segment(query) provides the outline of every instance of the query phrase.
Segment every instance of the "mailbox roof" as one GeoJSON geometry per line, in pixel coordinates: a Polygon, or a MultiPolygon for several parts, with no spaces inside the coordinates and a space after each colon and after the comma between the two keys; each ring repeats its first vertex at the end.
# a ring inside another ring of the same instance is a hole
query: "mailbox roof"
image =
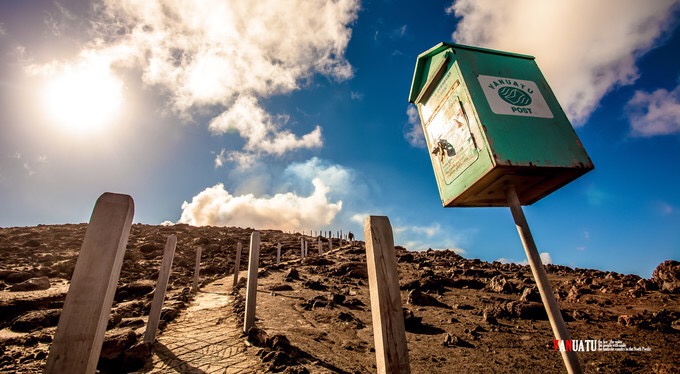
{"type": "Polygon", "coordinates": [[[427,76],[429,69],[427,63],[431,57],[435,56],[448,49],[450,49],[455,53],[456,49],[465,49],[483,53],[489,53],[533,60],[536,57],[528,55],[506,52],[483,48],[451,43],[441,42],[428,50],[420,54],[417,58],[416,64],[409,96],[409,102],[414,103],[420,92],[425,84],[426,79],[422,79],[424,75],[427,76]]]}

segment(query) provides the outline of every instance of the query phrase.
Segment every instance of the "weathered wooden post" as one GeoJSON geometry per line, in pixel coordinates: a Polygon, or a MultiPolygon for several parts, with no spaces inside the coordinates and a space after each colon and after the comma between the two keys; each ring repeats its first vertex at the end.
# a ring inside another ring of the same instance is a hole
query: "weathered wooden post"
{"type": "Polygon", "coordinates": [[[281,243],[278,243],[277,246],[277,251],[276,264],[279,265],[280,265],[281,249],[281,243]]]}
{"type": "Polygon", "coordinates": [[[410,373],[410,368],[400,291],[392,229],[388,218],[384,216],[370,216],[365,219],[364,232],[366,243],[366,249],[371,307],[376,357],[377,373],[410,373]]]}
{"type": "Polygon", "coordinates": [[[191,292],[194,293],[198,292],[199,286],[200,263],[201,261],[202,247],[197,247],[196,251],[196,255],[194,272],[193,283],[192,287],[191,292]]]}
{"type": "Polygon", "coordinates": [[[331,236],[329,239],[329,251],[332,251],[333,249],[333,239],[331,236]]]}
{"type": "Polygon", "coordinates": [[[304,259],[305,255],[304,250],[304,239],[301,238],[300,243],[301,255],[301,259],[304,259]]]}
{"type": "Polygon", "coordinates": [[[153,300],[151,306],[146,329],[143,341],[146,343],[152,343],[155,341],[157,329],[159,324],[162,307],[164,300],[173,260],[176,247],[177,239],[176,235],[170,235],[166,241],[161,267],[158,278],[153,300]]]}
{"type": "Polygon", "coordinates": [[[236,287],[238,282],[238,278],[240,269],[240,262],[241,256],[242,246],[241,242],[237,242],[237,247],[235,257],[234,273],[233,288],[234,290],[236,287]]]}
{"type": "Polygon", "coordinates": [[[114,296],[118,281],[134,213],[134,202],[131,196],[104,192],[97,200],[89,222],[65,300],[56,331],[47,359],[45,373],[95,373],[100,354],[114,296]]]}
{"type": "Polygon", "coordinates": [[[258,277],[259,258],[260,240],[260,234],[258,231],[254,231],[251,235],[249,258],[248,273],[246,293],[246,303],[243,330],[246,334],[250,328],[254,326],[255,319],[256,301],[258,277]]]}
{"type": "Polygon", "coordinates": [[[323,254],[323,250],[321,236],[319,236],[317,243],[318,254],[321,255],[323,254]]]}

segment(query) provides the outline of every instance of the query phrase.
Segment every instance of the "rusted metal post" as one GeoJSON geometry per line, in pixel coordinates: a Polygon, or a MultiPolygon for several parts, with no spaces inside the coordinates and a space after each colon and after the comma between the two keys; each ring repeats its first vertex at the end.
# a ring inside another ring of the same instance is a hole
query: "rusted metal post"
{"type": "Polygon", "coordinates": [[[243,330],[246,334],[250,328],[254,326],[255,320],[256,301],[258,277],[259,258],[260,240],[260,234],[258,231],[254,231],[251,235],[249,258],[248,273],[246,293],[246,303],[244,321],[243,330]]]}
{"type": "Polygon", "coordinates": [[[232,288],[235,289],[237,285],[240,268],[240,262],[242,249],[242,245],[241,242],[237,242],[237,245],[235,257],[234,273],[233,286],[232,288]]]}
{"type": "Polygon", "coordinates": [[[134,203],[131,196],[104,192],[98,199],[93,210],[78,257],[52,344],[47,359],[45,373],[94,373],[98,362],[127,244],[134,212],[134,203]]]}
{"type": "Polygon", "coordinates": [[[410,373],[410,368],[403,313],[399,285],[399,281],[392,229],[387,216],[370,216],[365,219],[364,232],[365,236],[369,286],[377,369],[377,373],[410,373]]]}
{"type": "MultiPolygon", "coordinates": [[[[507,186],[505,191],[508,203],[527,257],[533,276],[539,290],[540,295],[548,316],[555,338],[559,340],[567,340],[571,338],[569,334],[558,304],[555,298],[544,267],[542,263],[534,240],[525,217],[514,185],[511,184],[507,186]]],[[[579,374],[583,372],[580,362],[575,351],[560,351],[568,373],[579,374]]]]}
{"type": "Polygon", "coordinates": [[[148,319],[147,326],[143,341],[146,343],[153,343],[156,338],[156,334],[160,319],[160,316],[170,274],[177,241],[177,237],[175,235],[171,235],[167,238],[161,266],[148,319]]]}

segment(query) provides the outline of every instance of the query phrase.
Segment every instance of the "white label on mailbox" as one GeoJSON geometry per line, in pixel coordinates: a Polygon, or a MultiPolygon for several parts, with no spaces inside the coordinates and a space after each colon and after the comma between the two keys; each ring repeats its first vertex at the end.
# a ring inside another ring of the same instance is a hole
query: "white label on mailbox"
{"type": "Polygon", "coordinates": [[[511,78],[480,75],[478,78],[480,84],[493,112],[499,114],[522,116],[545,118],[553,118],[553,115],[538,87],[536,83],[532,81],[516,79],[511,78]]]}

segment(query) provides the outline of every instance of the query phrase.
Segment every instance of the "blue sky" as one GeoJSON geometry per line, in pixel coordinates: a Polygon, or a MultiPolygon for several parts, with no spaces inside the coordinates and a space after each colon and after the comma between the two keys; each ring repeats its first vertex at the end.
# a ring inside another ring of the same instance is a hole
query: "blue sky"
{"type": "Polygon", "coordinates": [[[534,55],[597,168],[524,210],[540,250],[552,263],[648,275],[664,259],[680,259],[680,87],[678,1],[545,2],[529,0],[505,2],[483,1],[263,1],[257,2],[203,1],[199,5],[127,0],[87,1],[11,1],[0,1],[0,227],[86,222],[97,197],[104,191],[128,193],[136,200],[135,222],[151,224],[171,222],[295,230],[350,230],[362,238],[365,215],[388,215],[398,243],[412,250],[455,248],[469,258],[522,262],[525,257],[508,208],[442,208],[417,116],[409,115],[408,94],[417,55],[440,42],[453,42],[534,55]]]}

